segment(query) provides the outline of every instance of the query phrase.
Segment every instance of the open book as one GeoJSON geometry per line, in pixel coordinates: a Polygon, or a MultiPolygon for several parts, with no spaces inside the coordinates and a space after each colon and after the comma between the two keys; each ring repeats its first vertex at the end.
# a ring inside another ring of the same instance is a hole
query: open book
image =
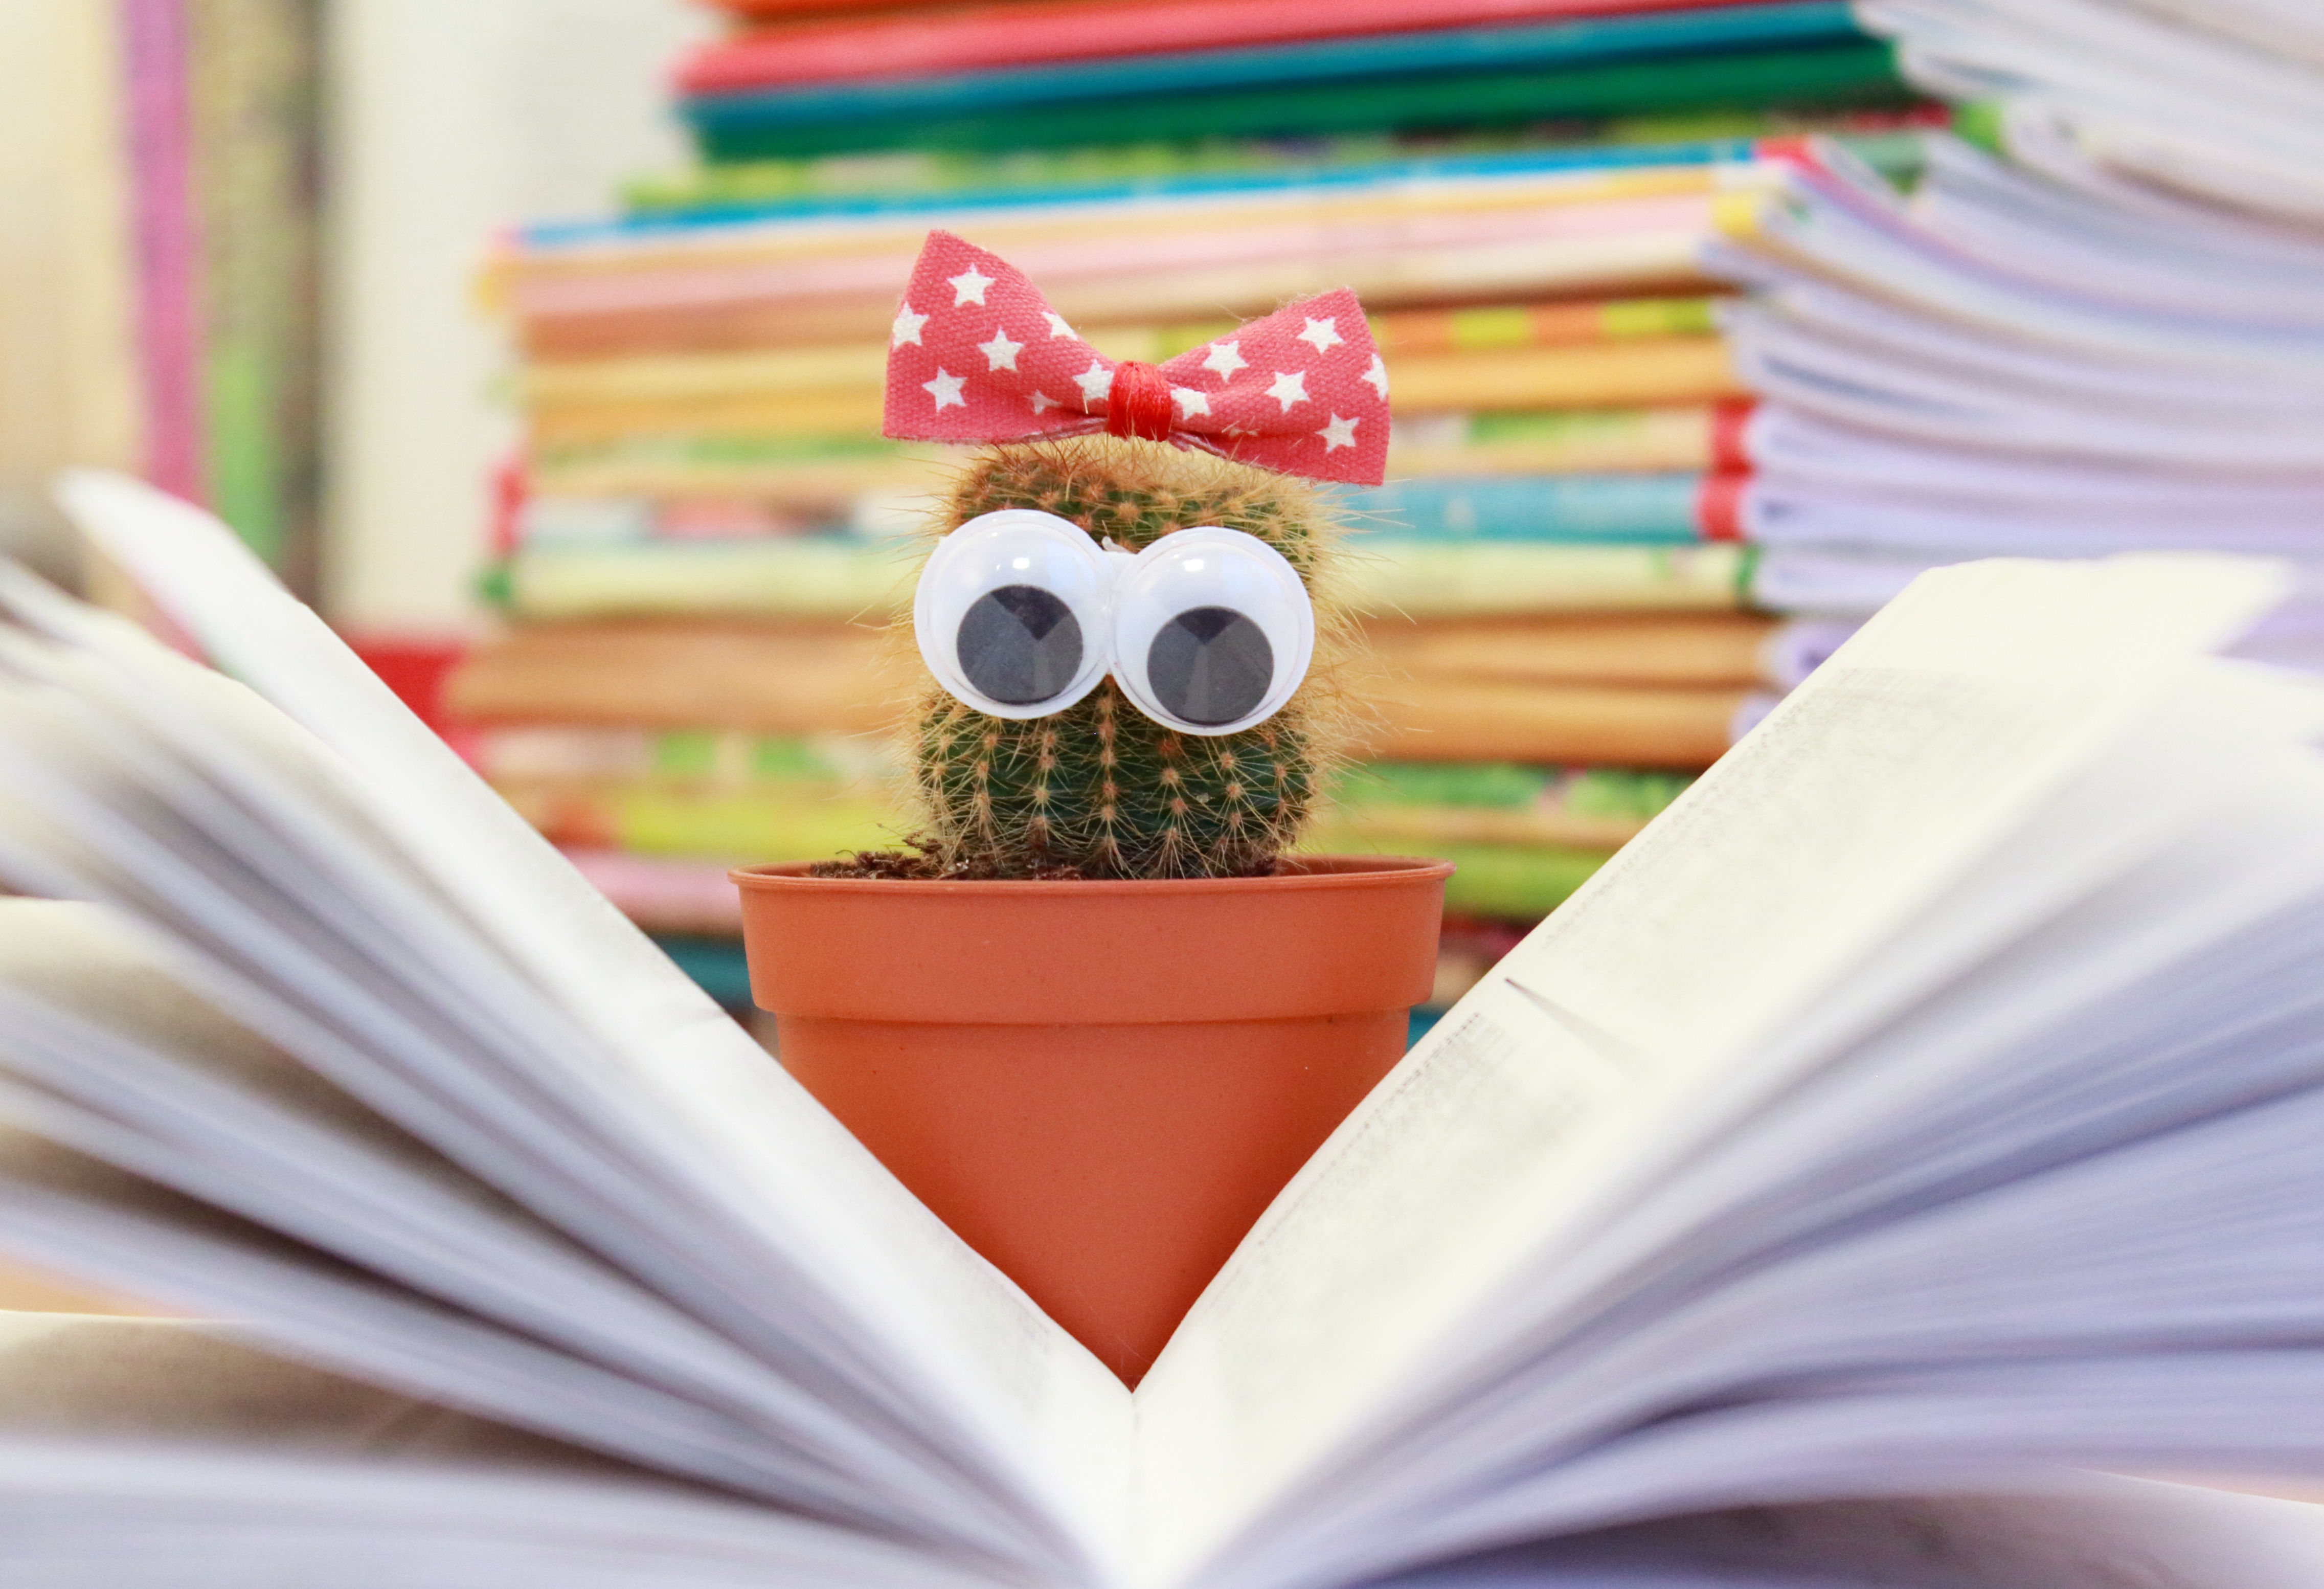
{"type": "Polygon", "coordinates": [[[13,570],[0,581],[0,877],[44,899],[0,903],[0,1247],[232,1326],[23,1316],[0,1326],[0,1579],[13,1584],[1015,1584],[1310,1589],[1380,1581],[1646,1585],[2285,1585],[2324,1581],[2324,1531],[2301,1506],[2074,1470],[2203,1477],[2324,1470],[2324,780],[2316,692],[2207,655],[2269,605],[2282,576],[2268,565],[2190,556],[1967,566],[1930,575],[1862,632],[1452,1011],[1295,1179],[1210,1288],[1134,1396],[925,1211],[205,516],[120,479],[81,477],[68,506],[235,683],[13,570]]]}

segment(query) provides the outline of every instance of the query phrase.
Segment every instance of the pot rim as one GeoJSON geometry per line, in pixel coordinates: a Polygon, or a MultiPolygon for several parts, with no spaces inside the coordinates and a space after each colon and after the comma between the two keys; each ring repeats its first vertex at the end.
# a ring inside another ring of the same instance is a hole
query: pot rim
{"type": "Polygon", "coordinates": [[[1278,864],[1297,869],[1255,877],[1074,880],[811,877],[806,870],[822,862],[788,862],[732,869],[728,879],[744,892],[798,892],[847,890],[927,895],[931,887],[941,887],[945,897],[1023,897],[1028,894],[1076,894],[1084,897],[1153,893],[1228,894],[1285,890],[1359,890],[1452,875],[1455,863],[1427,858],[1394,855],[1300,855],[1282,857],[1278,864]]]}

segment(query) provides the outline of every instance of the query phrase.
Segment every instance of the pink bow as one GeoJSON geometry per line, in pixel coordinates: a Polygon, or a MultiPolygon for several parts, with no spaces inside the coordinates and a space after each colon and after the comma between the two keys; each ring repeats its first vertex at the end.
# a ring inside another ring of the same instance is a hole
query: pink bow
{"type": "Polygon", "coordinates": [[[1389,427],[1387,374],[1354,293],[1343,288],[1292,305],[1158,365],[1105,358],[1080,338],[1019,271],[953,234],[929,234],[892,328],[887,374],[884,433],[894,439],[1000,442],[1102,430],[1204,449],[1243,463],[1318,479],[1378,485],[1383,477],[1389,427]]]}

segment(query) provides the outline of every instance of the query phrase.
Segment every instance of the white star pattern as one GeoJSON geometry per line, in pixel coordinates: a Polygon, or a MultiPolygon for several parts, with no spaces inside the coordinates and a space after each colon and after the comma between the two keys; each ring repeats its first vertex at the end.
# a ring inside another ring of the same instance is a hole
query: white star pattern
{"type": "Polygon", "coordinates": [[[1089,369],[1082,374],[1073,377],[1081,389],[1084,409],[1109,395],[1114,372],[1094,360],[1089,369]]]}
{"type": "Polygon", "coordinates": [[[1231,381],[1234,374],[1247,366],[1247,362],[1240,356],[1238,341],[1231,339],[1213,343],[1202,366],[1218,374],[1222,383],[1231,381]]]}
{"type": "Polygon", "coordinates": [[[1211,411],[1208,396],[1194,389],[1173,386],[1170,393],[1177,404],[1181,419],[1208,415],[1211,411]]]}
{"type": "Polygon", "coordinates": [[[1317,319],[1303,317],[1305,322],[1303,330],[1297,334],[1297,339],[1310,343],[1319,355],[1327,351],[1332,347],[1342,345],[1344,340],[1336,331],[1336,318],[1317,319]]]}
{"type": "Polygon", "coordinates": [[[1325,444],[1327,454],[1342,447],[1352,448],[1355,443],[1354,433],[1360,420],[1333,414],[1328,425],[1315,433],[1325,444]]]}
{"type": "Polygon", "coordinates": [[[978,345],[979,350],[988,358],[988,371],[1017,370],[1016,355],[1027,345],[1009,339],[1004,328],[997,328],[991,340],[978,345]]]}
{"type": "Polygon", "coordinates": [[[1062,407],[1061,402],[1049,396],[1045,393],[1037,390],[1030,394],[1028,401],[1032,412],[1038,417],[1051,409],[1062,407]]]}
{"type": "Polygon", "coordinates": [[[900,308],[891,328],[891,348],[908,344],[921,345],[921,330],[930,317],[927,313],[914,313],[907,300],[900,308]]]}
{"type": "Polygon", "coordinates": [[[1360,379],[1372,385],[1382,401],[1387,401],[1388,394],[1388,378],[1383,357],[1375,352],[1369,370],[1360,379]]]}
{"type": "Polygon", "coordinates": [[[1060,337],[1077,338],[1077,335],[1063,317],[1053,310],[1045,310],[1044,315],[1049,328],[1049,334],[1052,338],[1060,337]]]}
{"type": "Polygon", "coordinates": [[[1308,401],[1309,395],[1305,387],[1305,373],[1277,372],[1275,380],[1264,395],[1278,401],[1285,414],[1296,403],[1308,401]]]}
{"type": "Polygon", "coordinates": [[[939,411],[948,406],[966,406],[962,392],[965,377],[952,374],[939,367],[936,376],[923,384],[923,389],[930,393],[935,402],[936,410],[939,411]]]}
{"type": "Polygon", "coordinates": [[[970,303],[983,306],[985,302],[984,292],[995,279],[982,274],[973,265],[966,272],[947,279],[956,294],[954,307],[960,307],[970,303]]]}

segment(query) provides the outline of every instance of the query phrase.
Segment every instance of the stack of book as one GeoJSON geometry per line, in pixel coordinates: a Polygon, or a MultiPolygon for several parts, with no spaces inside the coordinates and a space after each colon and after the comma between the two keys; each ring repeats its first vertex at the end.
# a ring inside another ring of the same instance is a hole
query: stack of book
{"type": "Polygon", "coordinates": [[[1771,607],[1843,617],[1870,613],[1930,566],[1995,555],[2083,557],[2144,549],[2205,549],[2283,557],[2300,570],[2302,592],[2242,642],[2246,655],[2324,670],[2324,33],[2301,7],[2150,5],[2097,0],[2027,15],[1978,0],[1886,0],[1866,9],[1872,24],[1896,33],[1907,68],[1932,91],[1964,99],[1960,136],[1928,136],[1916,182],[1901,189],[1834,148],[1812,150],[1766,190],[1729,204],[1715,264],[1757,291],[1728,318],[1738,374],[1763,397],[1743,439],[1757,469],[1739,514],[1762,552],[1755,589],[1771,607]]]}
{"type": "Polygon", "coordinates": [[[1376,675],[1377,732],[1313,836],[1316,846],[1452,857],[1445,1002],[1659,809],[1831,645],[1828,624],[1782,624],[1750,610],[1754,550],[1740,539],[1748,407],[1703,250],[1735,194],[1767,183],[1809,134],[1832,134],[1876,168],[1911,155],[1924,113],[1842,4],[1374,0],[1347,5],[1025,0],[970,9],[752,4],[677,73],[700,166],[634,185],[621,219],[528,230],[498,264],[494,287],[519,330],[527,445],[492,587],[514,624],[451,680],[490,775],[650,927],[682,934],[697,965],[733,910],[722,867],[892,842],[875,732],[911,692],[913,670],[877,633],[908,597],[918,526],[957,460],[878,436],[890,320],[923,237],[941,226],[1008,257],[1101,352],[1157,363],[1295,295],[1352,285],[1372,314],[1397,421],[1386,487],[1346,497],[1376,675]]]}

